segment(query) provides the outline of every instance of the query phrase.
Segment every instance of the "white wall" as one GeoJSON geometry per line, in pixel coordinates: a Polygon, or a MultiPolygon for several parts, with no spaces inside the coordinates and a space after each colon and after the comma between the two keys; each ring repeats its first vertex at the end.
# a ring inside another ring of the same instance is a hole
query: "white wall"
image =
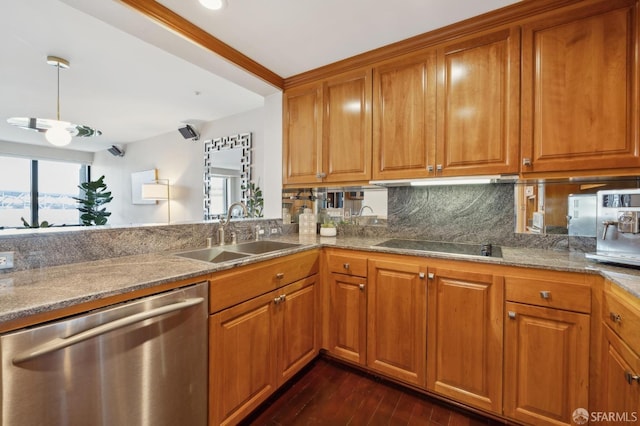
{"type": "Polygon", "coordinates": [[[204,140],[248,132],[252,132],[253,154],[252,180],[261,186],[265,202],[264,217],[269,218],[280,217],[282,180],[281,175],[282,149],[282,95],[278,94],[265,98],[265,107],[197,126],[201,135],[198,141],[185,140],[177,131],[146,140],[124,145],[125,157],[115,157],[106,151],[95,153],[92,171],[92,180],[105,174],[105,181],[115,197],[108,207],[112,214],[108,224],[119,225],[167,222],[167,202],[159,201],[157,205],[132,205],[131,200],[131,173],[156,168],[160,179],[169,179],[171,187],[171,223],[203,221],[203,186],[204,140]]]}

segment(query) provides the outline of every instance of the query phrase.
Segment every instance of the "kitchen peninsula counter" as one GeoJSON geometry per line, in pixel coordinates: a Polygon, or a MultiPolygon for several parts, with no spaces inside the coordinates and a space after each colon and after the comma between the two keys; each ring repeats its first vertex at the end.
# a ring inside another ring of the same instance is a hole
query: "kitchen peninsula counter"
{"type": "Polygon", "coordinates": [[[7,331],[2,324],[35,315],[54,311],[87,302],[96,301],[141,290],[146,290],[173,282],[204,277],[215,272],[246,265],[320,247],[332,247],[382,253],[401,254],[429,258],[470,261],[500,265],[594,274],[603,276],[622,288],[632,296],[640,298],[640,270],[597,263],[586,259],[582,253],[524,248],[502,247],[502,258],[474,256],[380,247],[375,245],[389,239],[385,238],[299,236],[295,234],[278,238],[279,241],[302,244],[300,246],[260,255],[255,255],[227,262],[211,263],[175,256],[175,252],[129,256],[21,271],[0,275],[0,331],[7,331]]]}

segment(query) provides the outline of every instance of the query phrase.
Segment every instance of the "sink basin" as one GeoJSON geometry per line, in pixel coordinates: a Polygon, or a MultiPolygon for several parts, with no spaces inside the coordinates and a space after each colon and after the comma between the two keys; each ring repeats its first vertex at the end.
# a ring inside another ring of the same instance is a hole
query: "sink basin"
{"type": "Polygon", "coordinates": [[[232,246],[228,246],[228,250],[233,250],[231,251],[249,254],[262,254],[270,252],[299,246],[299,244],[293,243],[289,243],[277,241],[265,240],[255,241],[244,243],[237,244],[232,246]]]}
{"type": "Polygon", "coordinates": [[[237,244],[233,245],[219,246],[208,248],[189,251],[175,254],[179,256],[208,262],[217,263],[240,259],[253,255],[262,254],[270,252],[299,246],[299,244],[275,241],[263,240],[237,244]]]}
{"type": "Polygon", "coordinates": [[[176,254],[179,256],[199,260],[215,263],[225,262],[242,258],[249,256],[249,254],[246,254],[232,251],[228,251],[219,247],[209,248],[190,251],[176,254]]]}

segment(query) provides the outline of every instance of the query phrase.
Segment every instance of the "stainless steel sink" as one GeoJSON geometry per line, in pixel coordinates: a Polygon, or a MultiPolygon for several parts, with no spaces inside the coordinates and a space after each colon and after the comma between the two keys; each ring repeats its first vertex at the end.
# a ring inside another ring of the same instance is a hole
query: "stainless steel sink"
{"type": "Polygon", "coordinates": [[[200,249],[176,254],[179,256],[199,260],[215,263],[217,263],[240,259],[249,256],[249,254],[240,253],[226,250],[219,247],[200,249]]]}
{"type": "Polygon", "coordinates": [[[299,244],[293,243],[289,243],[277,241],[265,240],[255,241],[228,246],[227,245],[227,249],[236,252],[251,254],[262,254],[270,252],[299,246],[299,244]]]}
{"type": "Polygon", "coordinates": [[[291,248],[299,246],[299,244],[282,242],[276,241],[264,240],[262,241],[254,241],[245,243],[207,248],[178,253],[176,255],[183,257],[210,262],[215,263],[219,263],[244,258],[253,255],[263,254],[284,249],[291,248]]]}

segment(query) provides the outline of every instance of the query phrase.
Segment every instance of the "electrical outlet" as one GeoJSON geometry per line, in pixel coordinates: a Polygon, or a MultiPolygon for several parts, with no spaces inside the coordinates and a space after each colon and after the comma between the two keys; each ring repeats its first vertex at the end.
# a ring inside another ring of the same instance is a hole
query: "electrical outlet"
{"type": "Polygon", "coordinates": [[[275,234],[279,233],[278,232],[278,228],[270,228],[272,229],[270,231],[272,235],[275,234]]]}
{"type": "Polygon", "coordinates": [[[0,269],[10,269],[14,267],[14,252],[0,252],[0,269]]]}

